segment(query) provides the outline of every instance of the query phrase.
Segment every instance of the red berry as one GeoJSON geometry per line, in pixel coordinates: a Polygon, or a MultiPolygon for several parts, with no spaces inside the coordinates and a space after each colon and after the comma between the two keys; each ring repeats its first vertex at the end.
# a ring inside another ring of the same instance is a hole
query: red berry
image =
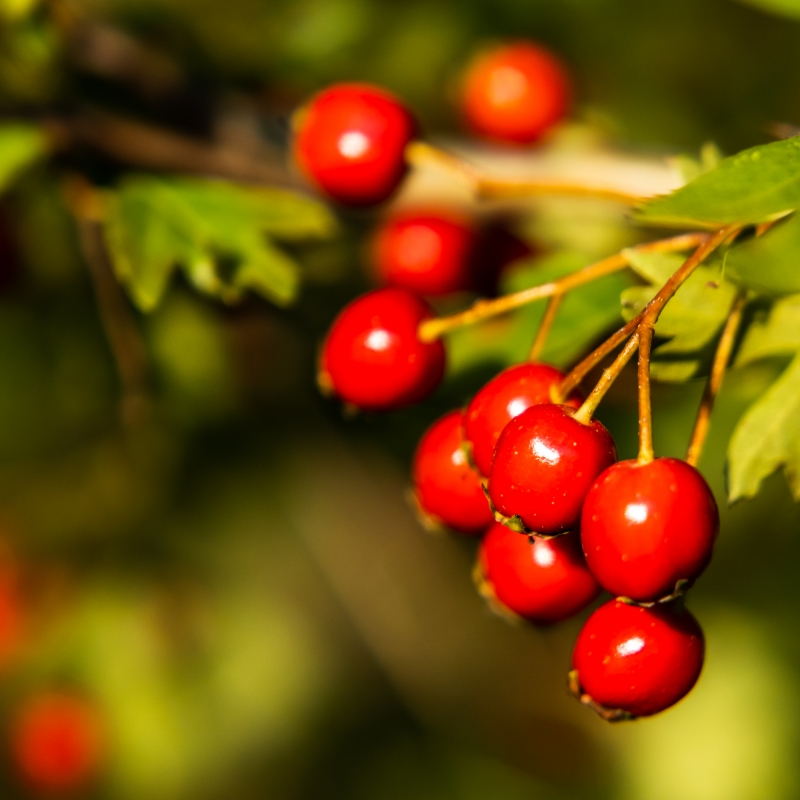
{"type": "Polygon", "coordinates": [[[104,746],[103,727],[97,710],[85,700],[68,694],[49,692],[30,699],[18,711],[12,723],[11,736],[12,753],[16,767],[27,784],[37,791],[68,791],[84,786],[97,772],[102,762],[104,746]]]}
{"type": "Polygon", "coordinates": [[[534,536],[532,541],[526,536],[511,530],[502,524],[494,523],[482,540],[479,550],[479,565],[484,583],[490,597],[517,615],[539,624],[553,623],[568,618],[582,609],[596,597],[600,588],[587,566],[582,554],[578,534],[572,533],[547,541],[534,536]]]}
{"type": "Polygon", "coordinates": [[[719,526],[719,514],[712,492],[700,473],[686,462],[671,458],[660,458],[646,464],[639,464],[634,460],[619,462],[601,474],[586,497],[581,519],[581,538],[589,565],[601,585],[611,593],[642,602],[658,600],[673,593],[679,581],[693,582],[709,563],[719,526]]]}
{"type": "Polygon", "coordinates": [[[544,535],[554,535],[577,527],[584,499],[596,477],[616,460],[616,452],[613,440],[607,430],[595,419],[587,426],[573,418],[573,410],[564,405],[540,404],[529,408],[506,425],[497,443],[488,486],[490,497],[498,512],[508,518],[518,517],[526,530],[544,535]]]}
{"type": "Polygon", "coordinates": [[[573,655],[573,666],[584,702],[591,701],[608,710],[620,710],[632,716],[647,716],[660,712],[676,703],[690,691],[700,674],[704,658],[704,639],[702,630],[694,617],[687,611],[672,604],[662,604],[649,608],[629,605],[619,600],[611,600],[591,615],[578,636],[573,655]]]}
{"type": "Polygon", "coordinates": [[[424,301],[401,289],[381,289],[363,295],[344,308],[332,325],[322,351],[320,384],[327,386],[344,401],[364,410],[391,410],[419,401],[435,389],[444,374],[445,350],[440,340],[425,344],[418,336],[418,324],[432,316],[432,311],[424,301]]]}
{"type": "MultiPolygon", "coordinates": [[[[473,461],[479,472],[484,475],[490,474],[494,450],[501,433],[509,421],[533,405],[552,402],[550,391],[563,380],[564,374],[553,366],[540,363],[524,363],[506,369],[489,382],[477,393],[469,404],[464,415],[464,428],[465,438],[471,444],[473,461]]],[[[566,404],[576,408],[580,405],[581,399],[579,392],[572,392],[566,404]]]]}
{"type": "Polygon", "coordinates": [[[405,148],[417,133],[417,125],[410,112],[398,98],[380,88],[365,84],[339,84],[330,87],[313,97],[297,115],[295,147],[296,158],[302,170],[324,191],[337,201],[351,206],[365,206],[382,202],[394,192],[407,171],[405,148]]]}
{"type": "Polygon", "coordinates": [[[441,295],[473,288],[474,251],[477,238],[476,230],[464,220],[452,214],[406,212],[389,219],[379,229],[373,243],[373,261],[379,279],[383,284],[404,288],[423,295],[441,295]]]}
{"type": "Polygon", "coordinates": [[[432,425],[421,439],[416,452],[412,469],[413,480],[416,498],[422,510],[435,520],[461,533],[480,533],[494,520],[478,476],[470,466],[463,448],[463,443],[460,411],[452,411],[432,425]]]}
{"type": "Polygon", "coordinates": [[[462,113],[468,126],[479,135],[504,142],[527,143],[535,141],[564,117],[568,109],[570,97],[569,79],[564,67],[552,53],[539,46],[524,41],[504,45],[478,55],[467,69],[462,88],[461,105],[462,113]]]}

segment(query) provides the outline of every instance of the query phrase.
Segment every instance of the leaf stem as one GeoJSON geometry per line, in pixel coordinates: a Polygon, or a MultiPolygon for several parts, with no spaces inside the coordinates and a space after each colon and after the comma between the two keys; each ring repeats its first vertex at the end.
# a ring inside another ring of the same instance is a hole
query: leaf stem
{"type": "Polygon", "coordinates": [[[544,348],[546,341],[564,297],[563,293],[557,293],[550,297],[533,343],[529,352],[528,360],[534,362],[538,360],[544,348]]]}
{"type": "Polygon", "coordinates": [[[629,205],[636,205],[648,198],[621,190],[566,181],[538,179],[512,180],[486,177],[481,171],[459,158],[423,141],[414,141],[406,148],[406,160],[414,166],[433,166],[458,175],[467,180],[478,199],[504,199],[519,198],[543,195],[550,195],[607,200],[629,205]]]}
{"type": "Polygon", "coordinates": [[[717,346],[709,378],[706,384],[701,402],[692,432],[685,461],[693,466],[697,466],[708,431],[710,424],[710,419],[717,395],[721,387],[729,360],[734,346],[747,300],[745,295],[741,292],[734,302],[717,346]]]}
{"type": "MultiPolygon", "coordinates": [[[[556,280],[491,300],[481,299],[468,309],[449,316],[432,319],[421,323],[419,330],[419,337],[426,342],[434,341],[449,331],[475,323],[510,311],[540,299],[564,293],[579,286],[626,268],[629,264],[629,256],[623,251],[556,280]]],[[[709,233],[689,233],[637,246],[631,249],[641,253],[674,252],[696,247],[709,239],[709,233]]]]}

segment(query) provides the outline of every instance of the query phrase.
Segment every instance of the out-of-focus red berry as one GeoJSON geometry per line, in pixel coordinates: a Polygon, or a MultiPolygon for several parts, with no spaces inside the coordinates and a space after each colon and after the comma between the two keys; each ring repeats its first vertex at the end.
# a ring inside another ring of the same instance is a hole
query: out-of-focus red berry
{"type": "Polygon", "coordinates": [[[426,343],[419,340],[418,329],[421,322],[432,317],[433,313],[424,301],[404,290],[389,288],[370,292],[356,299],[342,310],[330,329],[322,351],[319,380],[321,387],[329,389],[342,400],[360,409],[373,411],[392,410],[421,400],[434,390],[443,376],[445,364],[445,350],[441,341],[426,343]]]}
{"type": "Polygon", "coordinates": [[[403,288],[419,294],[434,296],[473,289],[474,279],[477,231],[467,220],[449,212],[411,212],[400,213],[385,221],[379,228],[373,241],[372,260],[377,277],[382,284],[403,288]]]}
{"type": "Polygon", "coordinates": [[[492,522],[493,517],[478,476],[470,466],[463,448],[463,443],[460,411],[452,411],[437,421],[426,431],[419,444],[414,458],[412,473],[415,495],[420,508],[435,522],[440,522],[458,532],[470,534],[480,533],[492,522]]]}
{"type": "Polygon", "coordinates": [[[566,70],[558,58],[546,49],[525,40],[504,45],[479,53],[469,66],[463,80],[461,99],[461,110],[468,127],[478,135],[502,142],[522,144],[534,142],[566,115],[570,100],[570,84],[566,70]]]}
{"type": "Polygon", "coordinates": [[[480,572],[485,585],[483,589],[491,598],[513,613],[537,624],[549,624],[563,620],[575,614],[591,602],[600,593],[600,588],[587,566],[582,554],[578,535],[573,533],[549,540],[532,537],[532,541],[525,535],[516,532],[499,523],[494,523],[481,542],[478,555],[480,572]]]}
{"type": "MultiPolygon", "coordinates": [[[[486,384],[471,400],[464,414],[464,434],[472,449],[473,462],[480,473],[487,477],[490,473],[494,450],[501,433],[510,420],[534,405],[552,402],[551,390],[563,380],[564,374],[553,366],[541,363],[524,363],[506,369],[486,384]]],[[[577,409],[581,402],[581,395],[575,390],[565,403],[577,409]]]]}
{"type": "Polygon", "coordinates": [[[96,776],[102,764],[106,744],[102,720],[95,706],[82,698],[62,692],[48,692],[32,697],[19,708],[12,722],[11,733],[11,750],[15,766],[24,782],[36,791],[55,792],[75,790],[84,787],[96,776]]]}
{"type": "Polygon", "coordinates": [[[418,132],[416,122],[404,104],[392,94],[378,87],[366,84],[337,84],[318,93],[297,114],[295,120],[295,154],[298,163],[306,175],[334,200],[349,206],[369,206],[386,200],[397,188],[407,171],[405,148],[418,132]]]}

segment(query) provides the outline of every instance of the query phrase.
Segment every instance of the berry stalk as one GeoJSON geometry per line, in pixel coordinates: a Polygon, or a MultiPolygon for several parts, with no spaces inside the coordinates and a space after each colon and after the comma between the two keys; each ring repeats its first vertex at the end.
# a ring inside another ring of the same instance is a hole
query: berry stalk
{"type": "MultiPolygon", "coordinates": [[[[432,342],[451,330],[477,323],[484,320],[513,310],[538,300],[558,294],[563,294],[577,287],[618,271],[629,266],[629,259],[625,252],[620,252],[555,281],[550,282],[491,300],[479,300],[469,308],[455,314],[425,321],[419,327],[419,337],[424,342],[432,342]]],[[[689,233],[637,246],[632,249],[642,253],[677,252],[701,245],[710,239],[708,233],[689,233]]]]}
{"type": "Polygon", "coordinates": [[[716,397],[721,387],[725,373],[738,333],[747,299],[744,294],[740,294],[735,300],[719,341],[712,365],[710,376],[706,384],[687,450],[686,462],[693,466],[697,466],[708,431],[711,417],[716,397]]]}
{"type": "Polygon", "coordinates": [[[549,333],[556,318],[558,311],[563,300],[563,294],[559,293],[551,296],[549,300],[535,338],[533,343],[529,352],[528,360],[532,362],[538,361],[546,343],[549,333]]]}
{"type": "Polygon", "coordinates": [[[650,378],[650,358],[652,346],[653,330],[651,326],[643,325],[639,330],[638,387],[638,398],[639,420],[638,428],[639,444],[638,463],[642,465],[652,462],[654,458],[652,427],[651,383],[650,378]]]}
{"type": "Polygon", "coordinates": [[[487,177],[474,167],[455,156],[422,141],[413,141],[407,147],[405,153],[407,162],[414,166],[433,166],[457,175],[468,182],[474,194],[480,199],[510,199],[546,195],[606,200],[634,206],[644,201],[648,198],[608,187],[592,186],[573,182],[543,179],[512,180],[487,177]]]}

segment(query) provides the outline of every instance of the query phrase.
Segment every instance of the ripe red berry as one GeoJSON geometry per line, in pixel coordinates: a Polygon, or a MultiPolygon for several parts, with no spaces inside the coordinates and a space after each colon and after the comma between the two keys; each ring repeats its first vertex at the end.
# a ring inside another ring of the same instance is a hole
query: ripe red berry
{"type": "Polygon", "coordinates": [[[598,595],[600,588],[587,566],[581,550],[578,534],[572,533],[553,539],[545,540],[534,536],[532,541],[525,535],[516,532],[499,523],[494,523],[483,539],[479,549],[478,562],[483,581],[482,592],[512,612],[535,623],[544,624],[554,623],[570,617],[582,609],[598,595]]]}
{"type": "Polygon", "coordinates": [[[616,460],[616,451],[612,437],[602,424],[595,419],[587,426],[573,418],[573,409],[563,405],[542,404],[532,406],[508,423],[502,432],[497,444],[487,489],[498,513],[508,518],[518,517],[526,530],[544,535],[552,535],[577,528],[584,499],[596,477],[616,460]]]}
{"type": "Polygon", "coordinates": [[[387,199],[396,189],[407,171],[405,148],[417,133],[417,126],[413,116],[400,100],[385,90],[366,84],[337,84],[315,95],[296,115],[295,154],[301,169],[324,191],[337,201],[347,205],[364,206],[375,204],[387,199]]]}
{"type": "Polygon", "coordinates": [[[103,724],[95,707],[85,700],[69,694],[49,691],[28,700],[18,711],[12,723],[11,734],[11,748],[15,765],[23,780],[33,789],[39,791],[69,791],[82,787],[94,777],[102,763],[104,752],[103,724]]]}
{"type": "Polygon", "coordinates": [[[463,443],[460,411],[452,411],[433,424],[422,437],[415,455],[412,470],[415,495],[422,511],[431,517],[434,522],[440,522],[457,531],[470,534],[482,532],[494,520],[478,476],[470,466],[463,448],[463,443]]]}
{"type": "Polygon", "coordinates": [[[376,273],[381,283],[406,289],[424,295],[441,295],[473,288],[477,231],[467,221],[453,214],[439,212],[433,213],[405,212],[387,220],[378,230],[373,242],[372,257],[376,273]]]}
{"type": "Polygon", "coordinates": [[[573,664],[582,701],[595,704],[608,711],[618,710],[635,717],[655,714],[673,705],[687,694],[695,684],[702,668],[704,657],[704,639],[702,630],[694,617],[687,611],[672,604],[662,604],[649,608],[630,605],[618,600],[611,600],[591,615],[578,636],[573,655],[573,664]]]}
{"type": "Polygon", "coordinates": [[[640,464],[633,460],[618,462],[601,474],[587,495],[581,518],[581,538],[589,565],[601,585],[611,593],[642,602],[658,600],[673,593],[679,581],[693,582],[709,563],[719,526],[719,514],[712,492],[700,473],[686,462],[671,458],[660,458],[646,464],[640,464]]]}
{"type": "MultiPolygon", "coordinates": [[[[509,421],[533,405],[552,402],[551,389],[557,386],[564,377],[563,373],[550,365],[539,363],[524,363],[506,369],[486,384],[474,397],[467,407],[464,416],[464,434],[472,449],[472,459],[479,472],[487,477],[490,473],[494,450],[501,433],[509,421]]],[[[576,408],[580,405],[581,399],[579,392],[573,392],[565,404],[576,408]]]]}
{"type": "Polygon", "coordinates": [[[547,50],[531,43],[522,41],[504,45],[479,54],[467,69],[462,86],[461,109],[467,125],[477,134],[498,141],[523,144],[535,141],[566,115],[570,99],[570,88],[567,72],[559,60],[547,50]]]}
{"type": "Polygon", "coordinates": [[[440,340],[425,344],[418,336],[418,325],[433,315],[425,302],[406,291],[398,289],[382,289],[365,294],[345,307],[333,323],[322,351],[320,385],[329,388],[342,400],[364,410],[392,410],[421,400],[436,388],[443,375],[445,363],[445,350],[440,340]]]}

